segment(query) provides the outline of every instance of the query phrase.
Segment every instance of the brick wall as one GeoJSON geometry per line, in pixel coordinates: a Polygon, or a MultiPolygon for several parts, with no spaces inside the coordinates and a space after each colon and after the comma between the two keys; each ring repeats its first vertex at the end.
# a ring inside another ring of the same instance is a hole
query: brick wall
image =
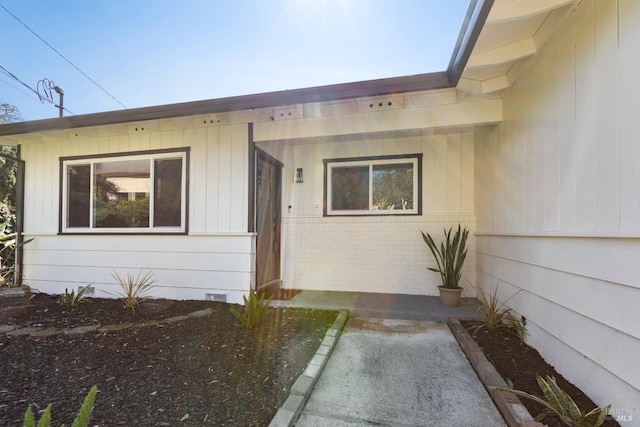
{"type": "Polygon", "coordinates": [[[283,287],[301,289],[413,294],[420,295],[438,295],[439,274],[428,271],[426,267],[435,266],[435,262],[419,231],[429,232],[437,242],[443,234],[443,229],[459,223],[471,230],[468,255],[460,285],[465,288],[464,296],[475,296],[474,288],[469,282],[475,284],[475,240],[472,234],[475,226],[475,215],[425,215],[406,217],[283,217],[283,287]]]}

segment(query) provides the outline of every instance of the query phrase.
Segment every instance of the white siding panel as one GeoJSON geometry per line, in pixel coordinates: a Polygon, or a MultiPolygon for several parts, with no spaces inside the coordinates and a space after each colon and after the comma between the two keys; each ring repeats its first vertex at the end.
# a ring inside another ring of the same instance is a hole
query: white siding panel
{"type": "MultiPolygon", "coordinates": [[[[230,230],[231,216],[230,204],[231,194],[231,164],[232,126],[220,126],[218,153],[218,171],[217,175],[218,197],[218,221],[216,229],[209,228],[208,231],[226,231],[230,230]]],[[[216,185],[212,178],[210,176],[209,185],[216,185]]]]}
{"type": "Polygon", "coordinates": [[[454,134],[448,136],[446,145],[448,153],[447,156],[447,188],[447,208],[446,212],[461,212],[462,208],[461,204],[462,192],[461,172],[462,168],[461,161],[462,154],[461,149],[461,138],[460,134],[454,134]]]}
{"type": "MultiPolygon", "coordinates": [[[[640,230],[640,188],[638,184],[640,180],[640,144],[638,144],[638,111],[640,111],[640,84],[625,84],[619,92],[619,149],[620,165],[619,180],[620,202],[620,229],[625,230],[640,230]]],[[[620,26],[619,31],[619,51],[625,54],[619,55],[619,82],[635,82],[640,74],[640,41],[640,26],[637,19],[640,15],[640,3],[636,0],[620,0],[619,5],[620,26]]]]}
{"type": "Polygon", "coordinates": [[[207,232],[206,225],[207,206],[209,195],[207,168],[208,154],[206,146],[207,132],[206,128],[185,129],[185,143],[192,148],[190,156],[190,163],[191,167],[190,176],[190,205],[189,210],[190,220],[189,224],[190,232],[207,232]]]}
{"type": "MultiPolygon", "coordinates": [[[[602,281],[553,269],[538,264],[535,259],[527,258],[523,261],[516,261],[491,252],[490,248],[484,242],[487,238],[480,237],[477,244],[478,252],[476,264],[479,272],[478,279],[482,287],[491,292],[499,281],[502,301],[516,295],[508,304],[527,318],[527,323],[543,329],[580,355],[593,361],[617,377],[616,382],[622,381],[640,390],[640,369],[634,361],[636,355],[640,353],[640,342],[637,328],[638,316],[635,309],[640,302],[638,289],[602,281]],[[593,310],[594,301],[598,301],[597,310],[593,310]],[[576,331],[590,331],[582,335],[576,331]],[[526,290],[517,294],[519,288],[526,290]]],[[[521,246],[520,253],[532,253],[531,247],[532,241],[524,239],[502,238],[509,240],[508,246],[513,250],[516,245],[521,246]]]]}
{"type": "Polygon", "coordinates": [[[158,282],[158,288],[153,291],[153,296],[162,297],[204,299],[205,293],[227,293],[230,302],[240,303],[251,281],[253,265],[253,236],[249,234],[242,235],[181,236],[39,236],[25,247],[25,284],[46,293],[61,293],[67,287],[73,288],[91,283],[103,292],[113,292],[119,290],[112,275],[115,270],[121,277],[128,273],[136,275],[141,271],[151,271],[158,282]]]}
{"type": "Polygon", "coordinates": [[[640,397],[640,369],[635,360],[640,352],[640,321],[636,310],[640,303],[639,267],[640,251],[640,198],[637,184],[640,180],[640,153],[637,134],[640,87],[635,83],[640,72],[640,2],[628,0],[583,0],[541,52],[531,60],[512,88],[504,96],[504,121],[493,130],[481,129],[476,135],[477,281],[484,289],[492,289],[499,283],[503,300],[518,289],[524,290],[507,304],[526,316],[532,332],[530,341],[567,378],[578,385],[599,405],[613,404],[614,408],[636,408],[640,397]],[[512,186],[503,184],[524,182],[522,196],[513,198],[512,186]],[[524,224],[512,220],[512,215],[524,218],[524,224]],[[524,156],[518,155],[524,145],[524,156]]]}
{"type": "Polygon", "coordinates": [[[594,50],[595,60],[595,100],[595,114],[597,118],[595,130],[595,155],[596,159],[595,168],[596,229],[603,230],[618,230],[618,80],[618,51],[617,46],[618,40],[617,22],[618,14],[616,0],[598,0],[595,4],[595,46],[594,50]]]}
{"type": "Polygon", "coordinates": [[[433,188],[434,192],[433,205],[431,211],[433,213],[446,213],[448,206],[448,170],[449,162],[448,157],[447,136],[445,135],[436,135],[434,139],[435,149],[434,153],[433,180],[433,188]]]}
{"type": "Polygon", "coordinates": [[[595,149],[594,140],[595,136],[594,119],[595,102],[593,89],[595,85],[594,68],[594,18],[593,14],[594,0],[585,0],[576,11],[575,29],[576,39],[576,79],[575,83],[576,91],[576,162],[575,166],[576,174],[576,187],[580,189],[576,194],[576,222],[575,227],[579,230],[593,230],[595,226],[595,160],[594,155],[595,149]]]}
{"type": "Polygon", "coordinates": [[[221,131],[219,127],[208,127],[206,130],[206,149],[205,153],[197,153],[206,159],[206,169],[204,172],[206,178],[202,181],[197,182],[198,186],[196,192],[191,194],[198,198],[204,191],[206,203],[206,232],[214,232],[219,230],[219,222],[220,210],[225,208],[219,205],[220,196],[219,191],[220,155],[219,155],[221,131]]]}
{"type": "Polygon", "coordinates": [[[248,175],[247,171],[248,159],[248,131],[246,125],[235,125],[232,130],[232,142],[230,163],[231,165],[231,183],[230,206],[231,217],[229,231],[234,232],[241,232],[247,230],[248,216],[248,206],[247,202],[248,196],[248,175]]]}

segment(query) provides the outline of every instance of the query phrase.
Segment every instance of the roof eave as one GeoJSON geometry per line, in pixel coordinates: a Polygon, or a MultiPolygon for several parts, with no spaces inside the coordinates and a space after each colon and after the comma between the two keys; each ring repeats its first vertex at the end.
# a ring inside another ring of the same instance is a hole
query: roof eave
{"type": "Polygon", "coordinates": [[[493,0],[471,0],[447,71],[322,86],[214,99],[121,110],[6,124],[0,125],[0,136],[7,136],[55,130],[59,130],[180,117],[283,106],[290,105],[387,95],[392,94],[450,88],[456,86],[493,4],[493,0]]]}

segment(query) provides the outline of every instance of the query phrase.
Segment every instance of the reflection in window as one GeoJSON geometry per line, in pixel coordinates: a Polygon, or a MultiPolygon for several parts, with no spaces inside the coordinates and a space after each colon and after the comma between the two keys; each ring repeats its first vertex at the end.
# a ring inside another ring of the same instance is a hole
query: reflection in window
{"type": "Polygon", "coordinates": [[[395,209],[409,210],[413,209],[413,164],[409,163],[403,163],[399,164],[395,164],[373,165],[373,171],[372,208],[382,210],[397,210],[395,209]]]}
{"type": "Polygon", "coordinates": [[[154,172],[155,181],[154,190],[154,226],[180,226],[181,220],[181,210],[182,188],[181,178],[182,164],[182,159],[164,159],[155,161],[154,172]]]}
{"type": "Polygon", "coordinates": [[[89,227],[90,211],[91,165],[79,165],[67,167],[67,183],[68,205],[67,227],[89,227]]]}
{"type": "Polygon", "coordinates": [[[357,166],[355,167],[337,167],[333,168],[331,178],[333,189],[340,189],[333,191],[331,200],[333,209],[338,210],[361,210],[368,209],[369,203],[369,170],[368,166],[357,166]]]}
{"type": "Polygon", "coordinates": [[[96,228],[126,228],[149,227],[150,160],[137,160],[94,163],[94,195],[93,199],[94,207],[94,224],[96,228]]]}

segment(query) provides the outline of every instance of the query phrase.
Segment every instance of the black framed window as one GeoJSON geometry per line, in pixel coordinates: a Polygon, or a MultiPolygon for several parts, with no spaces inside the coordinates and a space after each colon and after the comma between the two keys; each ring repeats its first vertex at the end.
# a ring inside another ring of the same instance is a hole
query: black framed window
{"type": "Polygon", "coordinates": [[[385,156],[366,158],[352,158],[330,159],[324,160],[325,170],[325,215],[396,215],[421,214],[421,153],[403,156],[385,156]]]}
{"type": "Polygon", "coordinates": [[[62,217],[61,232],[186,232],[186,190],[188,155],[188,149],[178,150],[162,150],[149,152],[66,158],[61,159],[62,191],[62,217]]]}

